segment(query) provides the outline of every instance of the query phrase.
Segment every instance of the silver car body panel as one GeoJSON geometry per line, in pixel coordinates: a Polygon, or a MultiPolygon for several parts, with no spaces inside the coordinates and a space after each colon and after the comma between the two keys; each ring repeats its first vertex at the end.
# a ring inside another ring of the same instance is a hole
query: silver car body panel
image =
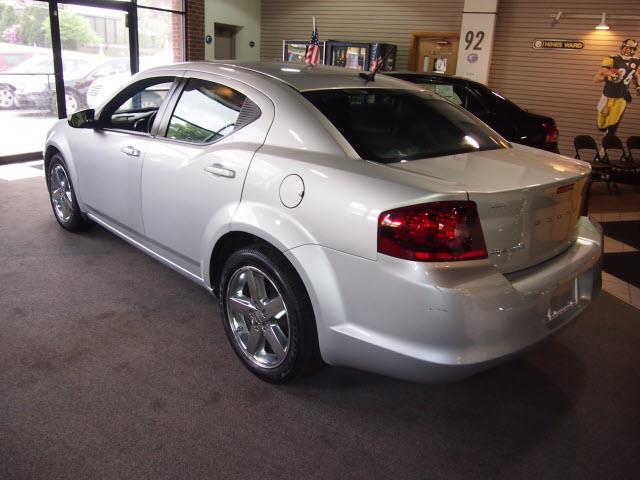
{"type": "Polygon", "coordinates": [[[198,77],[222,83],[249,96],[263,111],[259,119],[211,145],[195,145],[142,134],[71,128],[66,121],[59,121],[48,134],[47,147],[59,150],[66,159],[81,209],[100,224],[211,291],[210,260],[219,238],[231,231],[252,233],[278,248],[292,263],[308,290],[315,313],[322,356],[328,363],[351,366],[413,380],[438,380],[464,376],[542,340],[580,313],[598,292],[602,241],[598,227],[579,215],[581,195],[591,169],[586,163],[517,145],[510,148],[384,165],[363,160],[328,120],[299,93],[303,91],[332,88],[420,88],[386,76],[371,82],[346,69],[289,64],[219,63],[187,63],[150,70],[134,76],[129,83],[156,76],[198,77]],[[436,201],[470,199],[476,201],[490,257],[484,260],[443,263],[412,262],[377,254],[377,233],[379,213],[398,207],[436,201]],[[106,162],[106,146],[98,151],[96,138],[108,137],[116,153],[124,143],[137,142],[142,156],[131,161],[106,162]],[[281,200],[283,179],[296,174],[304,184],[304,195],[296,208],[286,207],[281,200]],[[112,215],[93,208],[87,200],[93,195],[113,196],[112,215]],[[125,182],[87,180],[89,164],[98,165],[102,176],[111,174],[125,182]],[[214,163],[235,172],[234,178],[214,177],[204,169],[214,163]],[[102,189],[108,183],[112,190],[93,193],[89,189],[102,189]],[[552,216],[548,226],[535,224],[552,216]]]}

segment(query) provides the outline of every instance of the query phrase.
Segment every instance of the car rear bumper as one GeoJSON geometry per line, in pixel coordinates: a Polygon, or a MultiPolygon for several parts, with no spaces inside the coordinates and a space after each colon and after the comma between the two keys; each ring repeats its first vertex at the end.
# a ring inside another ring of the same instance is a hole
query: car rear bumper
{"type": "Polygon", "coordinates": [[[519,272],[503,275],[485,260],[443,264],[411,262],[381,255],[376,262],[313,245],[302,246],[285,253],[303,278],[314,306],[322,355],[326,363],[348,366],[415,381],[450,381],[470,375],[532,346],[558,330],[582,312],[600,291],[602,236],[600,226],[581,216],[572,246],[561,254],[543,263],[519,272]]]}

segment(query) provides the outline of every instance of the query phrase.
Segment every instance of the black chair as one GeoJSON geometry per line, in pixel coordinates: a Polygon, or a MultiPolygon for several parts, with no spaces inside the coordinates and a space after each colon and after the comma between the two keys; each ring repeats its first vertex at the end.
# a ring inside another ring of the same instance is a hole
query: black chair
{"type": "Polygon", "coordinates": [[[610,187],[612,167],[601,158],[598,146],[594,138],[589,135],[579,135],[574,138],[574,146],[576,153],[575,158],[585,161],[591,164],[592,169],[591,182],[600,181],[606,182],[607,190],[609,194],[611,190],[610,187]]]}
{"type": "Polygon", "coordinates": [[[602,140],[602,145],[604,152],[604,161],[610,164],[612,168],[611,175],[612,180],[616,183],[621,183],[633,185],[637,190],[640,185],[640,165],[632,160],[623,143],[620,138],[614,135],[605,135],[602,140]]]}
{"type": "Polygon", "coordinates": [[[618,163],[622,164],[628,161],[628,156],[622,140],[615,135],[605,135],[602,139],[602,145],[604,152],[604,160],[612,164],[618,163]]]}
{"type": "Polygon", "coordinates": [[[630,136],[627,140],[627,145],[628,159],[632,162],[636,164],[640,163],[640,136],[630,136]],[[634,151],[637,151],[636,155],[634,155],[634,151]]]}

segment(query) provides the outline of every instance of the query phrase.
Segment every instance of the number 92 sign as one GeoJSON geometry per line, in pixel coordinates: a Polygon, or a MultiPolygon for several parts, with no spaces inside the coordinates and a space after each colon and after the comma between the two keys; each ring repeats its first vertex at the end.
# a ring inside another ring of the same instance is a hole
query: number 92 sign
{"type": "Polygon", "coordinates": [[[480,2],[469,0],[465,0],[465,9],[474,10],[470,12],[464,11],[458,53],[456,75],[486,84],[488,80],[490,62],[493,46],[493,42],[496,20],[497,0],[484,0],[480,2]],[[475,11],[479,4],[483,11],[475,11]]]}
{"type": "Polygon", "coordinates": [[[465,42],[465,50],[473,50],[478,51],[482,50],[482,44],[485,37],[485,32],[482,30],[474,31],[469,29],[465,34],[464,38],[465,42]]]}

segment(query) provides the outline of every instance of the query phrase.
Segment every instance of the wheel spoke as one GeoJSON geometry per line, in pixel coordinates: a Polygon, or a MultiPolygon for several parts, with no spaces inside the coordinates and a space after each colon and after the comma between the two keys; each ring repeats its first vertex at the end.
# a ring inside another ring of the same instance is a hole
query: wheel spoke
{"type": "Polygon", "coordinates": [[[278,325],[269,325],[265,330],[264,335],[266,340],[269,344],[273,350],[278,359],[282,359],[286,353],[285,350],[287,346],[288,340],[278,325]]]}
{"type": "Polygon", "coordinates": [[[62,167],[58,165],[56,168],[55,172],[57,177],[58,183],[61,187],[64,187],[65,183],[65,179],[66,175],[63,168],[62,167]]]}
{"type": "Polygon", "coordinates": [[[260,274],[252,270],[246,271],[246,279],[248,286],[251,299],[255,302],[260,302],[266,298],[266,290],[265,281],[264,277],[260,274]]]}
{"type": "Polygon", "coordinates": [[[250,328],[248,335],[247,343],[246,348],[247,352],[253,355],[257,352],[261,344],[264,337],[260,330],[256,328],[250,328]]]}
{"type": "Polygon", "coordinates": [[[69,206],[66,202],[67,201],[60,201],[60,202],[59,206],[61,215],[63,220],[67,221],[70,216],[71,212],[71,210],[69,206]]]}
{"type": "Polygon", "coordinates": [[[62,193],[62,198],[67,208],[71,210],[73,205],[71,197],[71,193],[70,191],[66,191],[62,193]]]}
{"type": "Polygon", "coordinates": [[[233,312],[238,313],[245,315],[249,314],[251,312],[255,311],[255,307],[254,307],[249,299],[245,297],[230,297],[229,300],[229,307],[233,312]]]}
{"type": "Polygon", "coordinates": [[[264,306],[265,310],[265,315],[268,320],[272,320],[275,317],[278,319],[285,310],[285,306],[282,298],[279,296],[266,302],[264,306]]]}

